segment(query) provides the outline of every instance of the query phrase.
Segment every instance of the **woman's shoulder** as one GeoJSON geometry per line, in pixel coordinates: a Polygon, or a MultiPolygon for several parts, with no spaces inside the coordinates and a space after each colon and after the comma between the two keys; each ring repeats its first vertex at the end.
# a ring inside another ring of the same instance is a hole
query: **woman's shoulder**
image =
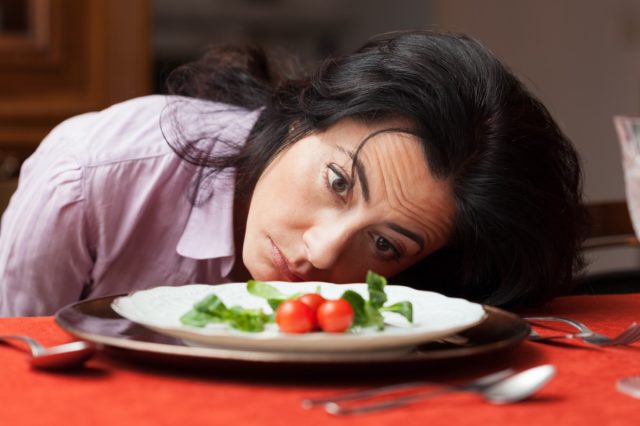
{"type": "Polygon", "coordinates": [[[250,111],[242,107],[202,99],[172,95],[153,94],[129,99],[115,104],[97,113],[106,117],[115,117],[130,118],[151,116],[156,117],[168,108],[183,108],[195,111],[217,112],[224,115],[233,114],[241,116],[250,112],[250,111]]]}
{"type": "Polygon", "coordinates": [[[251,115],[252,111],[240,106],[184,96],[153,94],[130,99],[115,104],[97,113],[107,118],[112,118],[119,117],[125,119],[132,119],[148,117],[148,116],[157,117],[164,112],[168,110],[179,110],[188,113],[208,114],[207,117],[198,117],[207,120],[213,120],[223,118],[240,118],[246,115],[251,115]]]}
{"type": "Polygon", "coordinates": [[[249,122],[251,127],[255,121],[254,113],[240,107],[191,98],[165,95],[150,95],[131,99],[115,104],[101,111],[85,113],[71,118],[62,123],[53,131],[48,139],[59,139],[62,134],[66,147],[72,149],[75,155],[82,164],[88,166],[160,156],[174,153],[168,143],[177,133],[216,135],[220,129],[235,124],[240,128],[245,128],[249,122]]]}
{"type": "Polygon", "coordinates": [[[171,120],[160,124],[160,118],[168,118],[168,112],[183,115],[179,118],[191,118],[192,122],[183,122],[179,124],[197,127],[204,122],[226,121],[231,118],[239,119],[251,112],[241,107],[213,102],[205,100],[178,96],[162,95],[149,95],[130,99],[114,104],[102,110],[84,113],[70,118],[61,123],[57,128],[79,132],[83,131],[96,136],[100,134],[110,135],[118,132],[135,133],[135,129],[143,129],[147,127],[159,128],[161,124],[171,124],[171,120]]]}

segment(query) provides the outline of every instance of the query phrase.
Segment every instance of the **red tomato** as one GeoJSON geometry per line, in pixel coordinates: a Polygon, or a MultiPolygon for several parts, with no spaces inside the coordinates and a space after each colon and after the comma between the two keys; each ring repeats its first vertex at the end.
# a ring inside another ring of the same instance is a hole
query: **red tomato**
{"type": "Polygon", "coordinates": [[[288,333],[306,333],[313,330],[315,320],[315,316],[312,310],[304,303],[298,300],[288,300],[281,303],[276,310],[276,322],[281,331],[288,333]]]}
{"type": "Polygon", "coordinates": [[[299,297],[298,300],[302,302],[308,306],[312,310],[314,319],[314,329],[318,329],[319,325],[317,319],[317,311],[320,305],[322,305],[326,300],[324,297],[317,293],[307,293],[299,297]]]}
{"type": "Polygon", "coordinates": [[[337,333],[346,331],[352,324],[354,317],[354,312],[349,302],[344,299],[338,299],[336,300],[328,300],[319,307],[317,313],[318,320],[321,330],[328,332],[335,332],[337,333]]]}

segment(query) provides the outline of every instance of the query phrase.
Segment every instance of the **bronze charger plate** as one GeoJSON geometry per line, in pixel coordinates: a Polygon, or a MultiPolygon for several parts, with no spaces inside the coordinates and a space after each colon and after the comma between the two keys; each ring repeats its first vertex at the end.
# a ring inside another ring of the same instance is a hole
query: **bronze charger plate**
{"type": "Polygon", "coordinates": [[[484,305],[487,316],[481,323],[459,333],[458,342],[435,341],[426,343],[403,352],[370,352],[362,353],[346,352],[337,354],[307,353],[286,353],[266,351],[242,350],[231,348],[191,346],[179,339],[162,334],[125,319],[111,309],[111,304],[120,294],[82,301],[67,306],[56,312],[55,319],[59,326],[77,338],[99,344],[111,354],[122,355],[147,362],[158,361],[190,366],[214,366],[267,367],[272,368],[278,366],[296,367],[318,366],[349,369],[377,368],[383,366],[403,366],[454,360],[492,353],[514,347],[524,340],[530,332],[530,325],[517,315],[501,309],[484,305]]]}

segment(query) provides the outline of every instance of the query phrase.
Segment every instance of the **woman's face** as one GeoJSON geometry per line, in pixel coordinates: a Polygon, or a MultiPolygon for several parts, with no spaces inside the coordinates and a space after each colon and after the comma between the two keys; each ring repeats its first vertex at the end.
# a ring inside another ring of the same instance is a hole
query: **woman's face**
{"type": "Polygon", "coordinates": [[[257,182],[249,207],[242,255],[244,264],[253,278],[261,280],[349,282],[363,282],[369,269],[386,276],[392,276],[417,262],[447,243],[453,227],[454,205],[448,182],[435,179],[430,172],[419,142],[414,136],[396,131],[386,131],[372,137],[358,154],[358,160],[353,171],[353,155],[365,138],[377,130],[407,125],[400,121],[390,121],[377,125],[368,125],[347,118],[326,131],[312,134],[286,148],[266,169],[257,182]]]}

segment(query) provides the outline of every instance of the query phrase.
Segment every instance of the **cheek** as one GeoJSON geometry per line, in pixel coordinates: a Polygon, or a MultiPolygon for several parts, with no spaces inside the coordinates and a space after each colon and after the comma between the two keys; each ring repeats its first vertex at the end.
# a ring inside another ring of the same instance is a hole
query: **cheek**
{"type": "Polygon", "coordinates": [[[366,243],[360,242],[360,244],[355,244],[347,248],[340,257],[340,261],[331,273],[331,277],[327,279],[332,282],[346,283],[359,282],[364,282],[367,272],[371,270],[379,274],[389,278],[401,272],[416,262],[416,259],[398,262],[392,261],[383,261],[375,258],[372,252],[372,248],[366,243]]]}
{"type": "Polygon", "coordinates": [[[280,168],[265,180],[261,192],[261,204],[281,213],[287,212],[289,214],[306,208],[318,200],[320,194],[318,194],[318,178],[315,173],[315,169],[311,167],[306,168],[300,165],[293,165],[293,166],[280,168]]]}
{"type": "Polygon", "coordinates": [[[270,230],[278,232],[284,228],[304,226],[311,217],[312,212],[316,210],[319,205],[319,178],[316,171],[317,167],[290,161],[280,161],[264,174],[257,183],[250,205],[249,226],[253,223],[261,223],[263,227],[268,226],[270,230]]]}

